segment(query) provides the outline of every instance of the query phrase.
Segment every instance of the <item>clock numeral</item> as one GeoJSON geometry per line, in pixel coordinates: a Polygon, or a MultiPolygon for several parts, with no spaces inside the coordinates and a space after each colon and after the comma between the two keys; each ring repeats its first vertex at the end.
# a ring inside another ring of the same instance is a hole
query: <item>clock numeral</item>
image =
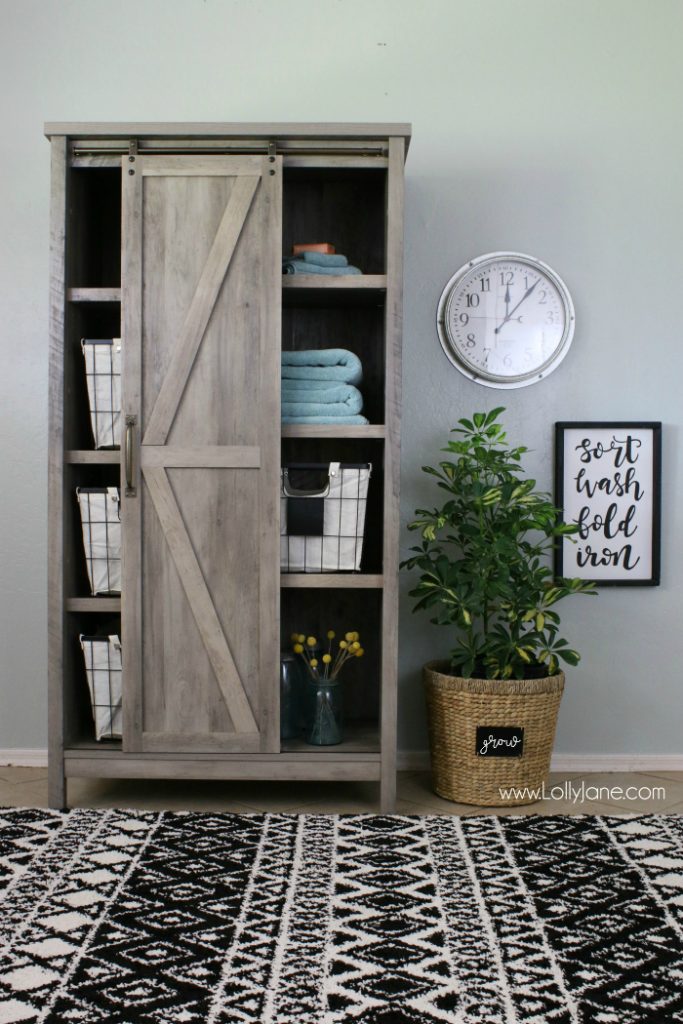
{"type": "Polygon", "coordinates": [[[459,320],[462,325],[467,325],[469,322],[469,316],[468,314],[463,312],[459,316],[459,320]]]}
{"type": "Polygon", "coordinates": [[[512,357],[508,354],[503,357],[503,365],[507,368],[511,368],[513,364],[512,357]]]}
{"type": "Polygon", "coordinates": [[[528,290],[531,286],[529,282],[529,278],[528,275],[525,275],[524,278],[525,285],[525,289],[528,290]]]}
{"type": "Polygon", "coordinates": [[[504,271],[500,273],[500,282],[501,286],[514,284],[514,272],[510,271],[504,272],[504,271]]]}
{"type": "Polygon", "coordinates": [[[480,298],[478,294],[466,294],[466,304],[468,308],[474,307],[478,307],[480,302],[480,298]]]}
{"type": "Polygon", "coordinates": [[[527,347],[524,354],[525,362],[530,363],[532,360],[534,355],[533,350],[527,347]]]}
{"type": "Polygon", "coordinates": [[[546,313],[546,324],[552,325],[556,323],[554,311],[551,310],[546,313]]]}
{"type": "Polygon", "coordinates": [[[476,344],[475,337],[473,333],[469,333],[466,338],[466,343],[468,348],[473,348],[476,344]]]}
{"type": "Polygon", "coordinates": [[[485,347],[483,350],[483,359],[484,365],[487,365],[489,356],[491,352],[491,349],[485,347]]]}
{"type": "Polygon", "coordinates": [[[482,278],[480,284],[481,282],[481,289],[482,293],[490,292],[490,278],[482,278]]]}
{"type": "Polygon", "coordinates": [[[547,291],[542,289],[539,293],[540,298],[538,299],[538,305],[547,304],[547,291]]]}

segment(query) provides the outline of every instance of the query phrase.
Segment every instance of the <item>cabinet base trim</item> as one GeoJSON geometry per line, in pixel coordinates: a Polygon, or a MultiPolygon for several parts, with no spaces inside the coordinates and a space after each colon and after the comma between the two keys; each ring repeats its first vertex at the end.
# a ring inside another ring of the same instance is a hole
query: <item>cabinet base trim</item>
{"type": "Polygon", "coordinates": [[[218,779],[245,780],[335,780],[339,781],[380,780],[380,757],[369,755],[367,759],[321,760],[283,759],[279,754],[277,760],[258,759],[254,757],[243,760],[211,760],[146,758],[129,755],[87,757],[67,754],[65,758],[65,776],[70,777],[108,778],[189,779],[205,780],[218,779]]]}

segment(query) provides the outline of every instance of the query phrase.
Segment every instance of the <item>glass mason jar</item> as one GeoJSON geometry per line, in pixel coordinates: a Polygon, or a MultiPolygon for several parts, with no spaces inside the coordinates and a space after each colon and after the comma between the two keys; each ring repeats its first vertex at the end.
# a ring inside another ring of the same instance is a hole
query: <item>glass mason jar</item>
{"type": "Polygon", "coordinates": [[[317,745],[332,745],[342,742],[343,715],[341,686],[339,680],[314,680],[310,677],[305,680],[305,739],[307,743],[317,745]]]}
{"type": "Polygon", "coordinates": [[[300,703],[301,677],[301,669],[294,654],[283,650],[281,653],[280,672],[280,740],[289,740],[299,737],[300,733],[301,707],[300,703]]]}

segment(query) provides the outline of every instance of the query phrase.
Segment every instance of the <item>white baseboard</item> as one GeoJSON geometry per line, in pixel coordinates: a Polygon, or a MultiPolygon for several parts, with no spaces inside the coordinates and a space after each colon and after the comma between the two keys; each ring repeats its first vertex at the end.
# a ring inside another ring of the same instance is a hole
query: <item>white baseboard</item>
{"type": "MultiPolygon", "coordinates": [[[[563,772],[580,774],[593,773],[636,772],[683,771],[683,754],[575,754],[555,753],[551,760],[551,771],[556,772],[563,772]]],[[[428,751],[415,750],[399,751],[398,758],[398,769],[406,771],[425,771],[430,769],[430,760],[428,751]]]]}
{"type": "Polygon", "coordinates": [[[0,749],[0,766],[18,766],[25,767],[46,768],[48,763],[48,756],[47,749],[39,748],[10,748],[6,749],[0,749]]]}
{"type": "MultiPolygon", "coordinates": [[[[683,772],[683,754],[577,754],[555,753],[551,761],[551,770],[555,772],[563,772],[580,774],[591,773],[679,771],[683,772]]],[[[40,748],[0,748],[0,766],[14,766],[43,768],[47,767],[47,750],[40,748]]],[[[406,750],[398,752],[398,769],[404,771],[425,771],[430,769],[430,760],[428,751],[420,750],[406,750]]]]}

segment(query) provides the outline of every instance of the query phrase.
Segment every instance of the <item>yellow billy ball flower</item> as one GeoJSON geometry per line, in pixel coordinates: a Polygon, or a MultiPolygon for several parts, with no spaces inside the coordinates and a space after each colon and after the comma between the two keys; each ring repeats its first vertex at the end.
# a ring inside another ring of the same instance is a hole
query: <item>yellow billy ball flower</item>
{"type": "Polygon", "coordinates": [[[304,643],[306,638],[304,634],[299,634],[297,637],[298,642],[303,644],[304,643]]]}
{"type": "Polygon", "coordinates": [[[298,642],[298,634],[296,633],[292,633],[290,637],[291,642],[293,643],[298,642]]]}
{"type": "Polygon", "coordinates": [[[331,640],[332,639],[334,639],[336,635],[334,630],[329,630],[327,633],[327,638],[331,640]]]}
{"type": "Polygon", "coordinates": [[[365,654],[364,649],[359,647],[360,648],[355,651],[355,656],[357,657],[361,657],[365,654]]]}
{"type": "Polygon", "coordinates": [[[316,637],[310,636],[306,639],[306,644],[310,647],[314,647],[317,643],[316,637]]]}
{"type": "Polygon", "coordinates": [[[318,665],[318,659],[314,658],[310,660],[310,664],[312,668],[316,668],[318,665]]]}
{"type": "Polygon", "coordinates": [[[345,635],[345,640],[351,643],[354,639],[354,633],[352,632],[347,632],[345,635]]]}
{"type": "Polygon", "coordinates": [[[294,652],[298,654],[302,654],[304,649],[301,643],[296,643],[293,648],[294,652]]]}
{"type": "Polygon", "coordinates": [[[322,656],[322,660],[324,664],[329,664],[332,660],[332,656],[327,653],[322,656]]]}
{"type": "Polygon", "coordinates": [[[352,651],[356,651],[360,649],[360,644],[356,639],[352,644],[351,642],[350,648],[352,651]]]}
{"type": "Polygon", "coordinates": [[[345,649],[349,646],[346,640],[342,640],[339,644],[340,649],[344,650],[345,649]]]}
{"type": "Polygon", "coordinates": [[[359,639],[359,635],[358,631],[354,631],[353,635],[353,639],[354,641],[358,641],[359,639]]]}

